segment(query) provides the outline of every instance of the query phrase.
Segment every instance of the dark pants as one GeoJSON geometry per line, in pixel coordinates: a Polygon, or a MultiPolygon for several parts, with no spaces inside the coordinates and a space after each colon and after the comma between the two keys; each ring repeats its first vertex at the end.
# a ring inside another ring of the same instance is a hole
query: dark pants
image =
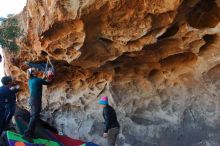
{"type": "Polygon", "coordinates": [[[16,104],[14,103],[7,103],[5,106],[5,116],[4,127],[7,128],[15,112],[16,106],[16,104]]]}
{"type": "Polygon", "coordinates": [[[7,128],[15,112],[16,106],[16,104],[14,103],[5,103],[0,105],[1,106],[0,111],[0,135],[5,129],[6,128],[7,128]]]}
{"type": "Polygon", "coordinates": [[[112,128],[108,130],[107,145],[108,146],[115,146],[116,142],[119,132],[119,128],[112,128]]]}
{"type": "Polygon", "coordinates": [[[38,121],[40,117],[41,108],[41,104],[39,103],[35,104],[30,104],[31,109],[30,112],[30,119],[27,130],[25,131],[24,135],[27,137],[32,137],[30,138],[34,137],[34,135],[36,124],[38,121]]]}
{"type": "Polygon", "coordinates": [[[48,71],[49,70],[54,71],[54,70],[52,66],[47,64],[48,63],[37,63],[27,62],[27,65],[30,67],[36,68],[38,70],[42,72],[48,71]]]}
{"type": "Polygon", "coordinates": [[[0,104],[0,135],[1,135],[4,129],[4,125],[5,117],[4,119],[5,113],[5,105],[0,104]]]}
{"type": "Polygon", "coordinates": [[[46,66],[46,63],[37,63],[27,62],[27,64],[30,68],[31,67],[38,69],[40,71],[44,72],[46,68],[47,64],[46,66]]]}

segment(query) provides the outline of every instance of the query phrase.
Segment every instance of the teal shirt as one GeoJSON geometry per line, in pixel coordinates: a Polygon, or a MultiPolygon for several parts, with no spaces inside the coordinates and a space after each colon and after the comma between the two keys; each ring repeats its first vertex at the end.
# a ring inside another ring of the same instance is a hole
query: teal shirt
{"type": "Polygon", "coordinates": [[[41,103],[42,93],[43,85],[47,85],[50,83],[45,80],[37,77],[33,77],[29,79],[28,82],[29,89],[30,93],[30,101],[28,101],[32,104],[33,103],[41,103]]]}

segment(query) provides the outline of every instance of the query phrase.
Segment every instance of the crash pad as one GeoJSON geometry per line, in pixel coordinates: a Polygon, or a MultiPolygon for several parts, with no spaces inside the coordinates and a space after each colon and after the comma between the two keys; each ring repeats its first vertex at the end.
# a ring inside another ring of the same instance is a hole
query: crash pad
{"type": "Polygon", "coordinates": [[[53,134],[54,137],[61,143],[66,146],[79,146],[85,143],[84,141],[83,143],[83,141],[70,138],[71,137],[61,135],[53,134]]]}
{"type": "MultiPolygon", "coordinates": [[[[76,140],[71,138],[67,136],[59,135],[55,133],[51,132],[51,131],[44,128],[39,125],[37,125],[36,131],[35,133],[37,137],[39,137],[55,141],[59,143],[61,144],[59,145],[66,146],[78,146],[85,143],[86,142],[84,142],[80,140],[76,140]]],[[[27,127],[27,124],[29,124],[20,117],[15,117],[15,120],[17,128],[20,134],[23,134],[27,127]]]]}
{"type": "Polygon", "coordinates": [[[8,145],[11,146],[61,146],[56,142],[52,141],[38,138],[39,139],[33,139],[33,143],[31,143],[22,138],[22,135],[9,131],[7,131],[6,134],[6,138],[8,142],[8,145]]]}
{"type": "MultiPolygon", "coordinates": [[[[83,141],[74,139],[64,135],[58,135],[58,134],[54,132],[53,128],[47,128],[47,126],[44,126],[39,122],[36,126],[35,136],[41,138],[50,140],[54,141],[58,143],[62,146],[79,146],[83,144],[86,144],[83,141]]],[[[23,114],[19,114],[15,115],[15,120],[17,128],[20,134],[23,134],[26,129],[28,124],[28,120],[25,120],[25,117],[29,115],[25,113],[23,114]]],[[[91,143],[86,143],[88,145],[85,146],[98,146],[98,145],[91,143]]]]}
{"type": "Polygon", "coordinates": [[[87,143],[80,145],[83,146],[100,146],[91,142],[87,142],[87,143]]]}

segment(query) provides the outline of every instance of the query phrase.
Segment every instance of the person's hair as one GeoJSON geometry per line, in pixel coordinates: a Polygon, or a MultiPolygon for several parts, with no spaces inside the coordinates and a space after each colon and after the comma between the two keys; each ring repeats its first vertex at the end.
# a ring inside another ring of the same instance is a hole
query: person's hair
{"type": "Polygon", "coordinates": [[[1,81],[3,85],[8,85],[12,82],[12,78],[9,76],[4,76],[6,77],[2,77],[1,81]]]}

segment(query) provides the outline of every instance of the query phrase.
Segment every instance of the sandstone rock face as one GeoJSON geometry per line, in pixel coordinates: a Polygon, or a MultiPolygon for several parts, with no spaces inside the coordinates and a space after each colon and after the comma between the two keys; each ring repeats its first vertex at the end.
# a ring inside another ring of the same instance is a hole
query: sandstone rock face
{"type": "Polygon", "coordinates": [[[97,103],[100,96],[109,95],[111,105],[116,109],[121,128],[118,142],[118,146],[220,146],[220,47],[220,2],[216,0],[29,0],[22,14],[21,24],[26,36],[18,41],[21,48],[20,54],[16,57],[6,54],[6,71],[21,81],[23,90],[19,98],[19,105],[26,106],[26,101],[28,94],[25,75],[25,66],[21,63],[26,60],[45,61],[48,54],[55,63],[56,71],[56,78],[53,84],[45,88],[43,100],[43,117],[49,121],[69,136],[95,142],[105,146],[105,139],[101,138],[103,126],[102,114],[97,103]]]}

